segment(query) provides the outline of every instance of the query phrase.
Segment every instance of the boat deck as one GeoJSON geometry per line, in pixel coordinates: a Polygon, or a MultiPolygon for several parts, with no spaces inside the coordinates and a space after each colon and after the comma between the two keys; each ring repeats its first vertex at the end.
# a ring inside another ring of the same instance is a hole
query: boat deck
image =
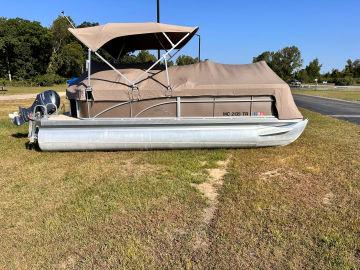
{"type": "Polygon", "coordinates": [[[150,118],[75,118],[64,115],[53,115],[46,118],[41,119],[39,123],[41,127],[52,127],[69,126],[73,127],[80,126],[97,126],[101,127],[112,126],[173,126],[180,125],[178,126],[189,125],[191,126],[196,125],[258,125],[283,125],[296,123],[304,119],[284,120],[280,120],[273,116],[251,116],[229,117],[186,117],[150,118]]]}
{"type": "Polygon", "coordinates": [[[50,121],[68,121],[81,120],[73,117],[70,117],[70,116],[63,114],[59,114],[57,115],[53,115],[49,116],[47,120],[50,121]]]}

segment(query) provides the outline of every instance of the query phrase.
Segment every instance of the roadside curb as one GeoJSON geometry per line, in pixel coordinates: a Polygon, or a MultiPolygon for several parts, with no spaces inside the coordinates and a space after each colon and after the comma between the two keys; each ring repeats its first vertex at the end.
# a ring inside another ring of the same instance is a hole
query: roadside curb
{"type": "Polygon", "coordinates": [[[304,94],[292,93],[293,95],[297,95],[310,97],[314,97],[324,99],[335,101],[339,101],[348,103],[353,104],[360,104],[360,102],[354,101],[350,101],[341,99],[333,98],[325,97],[313,95],[304,94]]]}

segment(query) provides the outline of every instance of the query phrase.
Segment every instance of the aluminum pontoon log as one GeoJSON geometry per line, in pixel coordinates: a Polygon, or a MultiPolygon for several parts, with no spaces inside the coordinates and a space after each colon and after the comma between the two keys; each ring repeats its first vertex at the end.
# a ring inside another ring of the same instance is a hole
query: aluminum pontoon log
{"type": "Polygon", "coordinates": [[[103,150],[160,149],[212,148],[237,148],[279,146],[290,144],[300,136],[307,124],[307,120],[279,120],[274,117],[257,117],[215,118],[169,119],[164,118],[148,119],[78,119],[59,117],[54,115],[40,120],[37,140],[41,151],[80,151],[103,150]]]}

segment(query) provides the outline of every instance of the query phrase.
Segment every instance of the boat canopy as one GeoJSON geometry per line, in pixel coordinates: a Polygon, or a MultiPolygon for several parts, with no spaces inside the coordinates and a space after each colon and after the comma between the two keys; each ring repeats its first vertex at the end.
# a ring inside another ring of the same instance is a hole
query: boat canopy
{"type": "Polygon", "coordinates": [[[94,52],[98,51],[101,48],[103,48],[114,57],[118,58],[127,53],[138,50],[152,50],[168,50],[172,48],[176,45],[174,49],[181,49],[195,34],[198,30],[198,27],[189,27],[165,24],[159,23],[149,22],[147,23],[110,23],[93,27],[79,28],[69,28],[69,30],[77,39],[94,52]]]}
{"type": "MultiPolygon", "coordinates": [[[[171,78],[170,87],[170,92],[167,86],[166,74],[164,70],[154,70],[138,83],[138,90],[134,92],[130,90],[125,79],[105,67],[94,67],[91,75],[93,101],[127,101],[135,99],[148,99],[170,97],[213,97],[220,96],[224,97],[239,96],[274,96],[279,119],[301,119],[303,117],[295,105],[289,86],[263,61],[251,64],[237,65],[220,64],[209,61],[199,63],[185,66],[171,66],[168,71],[171,78]]],[[[76,83],[67,89],[67,96],[69,99],[86,100],[86,90],[88,87],[87,75],[85,73],[76,83]]],[[[143,71],[138,68],[120,68],[121,73],[131,80],[139,76],[143,71]]]]}

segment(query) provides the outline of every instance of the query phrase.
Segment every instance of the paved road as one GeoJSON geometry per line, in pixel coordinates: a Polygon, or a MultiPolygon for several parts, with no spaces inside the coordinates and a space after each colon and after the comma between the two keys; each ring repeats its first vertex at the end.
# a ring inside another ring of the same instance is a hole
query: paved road
{"type": "MultiPolygon", "coordinates": [[[[5,95],[0,96],[0,101],[7,101],[18,100],[35,99],[35,98],[37,94],[36,93],[34,94],[23,94],[5,95]]],[[[60,96],[61,97],[65,96],[65,92],[62,92],[58,93],[60,96]]]]}
{"type": "Polygon", "coordinates": [[[317,112],[326,115],[340,119],[349,121],[360,125],[360,103],[353,102],[349,102],[325,98],[310,96],[294,94],[294,99],[297,106],[317,112]]]}

